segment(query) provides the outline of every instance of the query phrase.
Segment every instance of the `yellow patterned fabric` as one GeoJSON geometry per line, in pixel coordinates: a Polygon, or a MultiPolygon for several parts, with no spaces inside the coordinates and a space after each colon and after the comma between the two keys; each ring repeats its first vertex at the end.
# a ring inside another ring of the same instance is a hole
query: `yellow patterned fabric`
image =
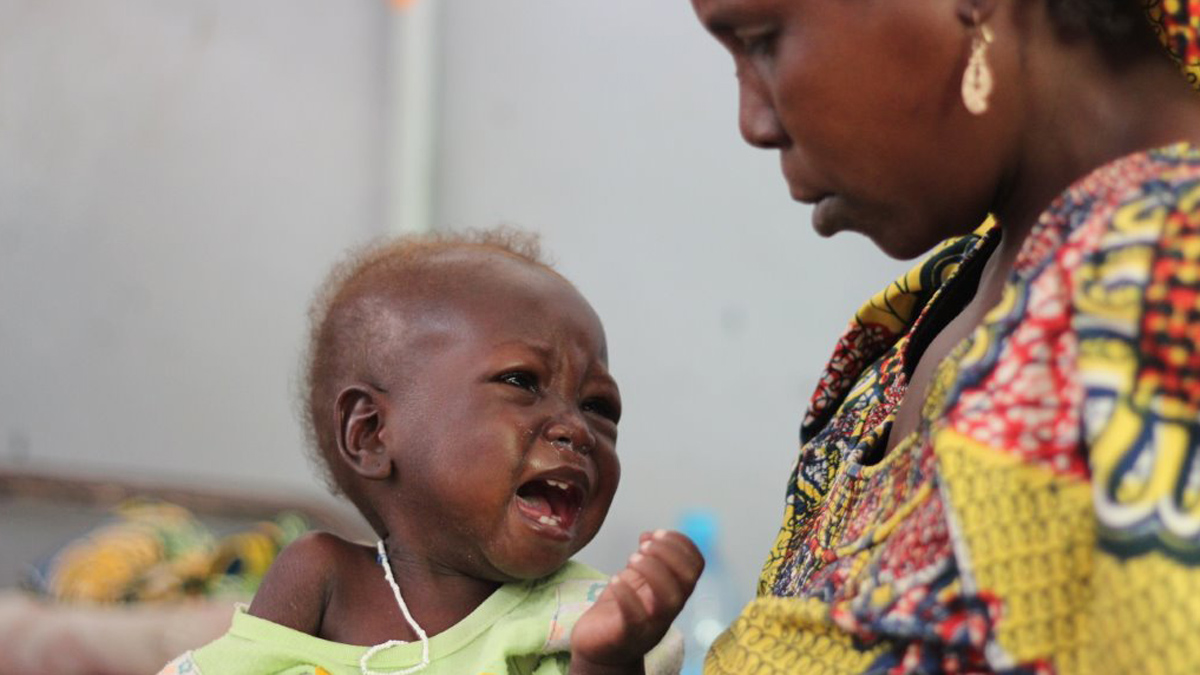
{"type": "Polygon", "coordinates": [[[999,233],[995,229],[949,243],[862,308],[839,343],[802,428],[800,455],[789,484],[784,523],[760,577],[759,596],[714,644],[705,666],[707,675],[795,673],[1200,673],[1200,150],[1183,144],[1118,159],[1075,183],[1043,213],[1023,246],[1000,302],[937,368],[915,432],[884,454],[888,433],[920,347],[966,300],[999,233]]]}
{"type": "Polygon", "coordinates": [[[1160,40],[1172,57],[1181,67],[1193,87],[1200,88],[1200,3],[1195,0],[1142,0],[1146,8],[1146,12],[1160,40]]]}

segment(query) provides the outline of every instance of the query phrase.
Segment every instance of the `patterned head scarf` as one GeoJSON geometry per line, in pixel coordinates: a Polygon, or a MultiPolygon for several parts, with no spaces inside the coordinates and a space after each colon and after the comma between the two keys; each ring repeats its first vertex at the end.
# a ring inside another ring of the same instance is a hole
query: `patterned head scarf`
{"type": "Polygon", "coordinates": [[[1200,89],[1200,0],[1141,0],[1158,36],[1174,60],[1179,64],[1194,88],[1200,89]]]}

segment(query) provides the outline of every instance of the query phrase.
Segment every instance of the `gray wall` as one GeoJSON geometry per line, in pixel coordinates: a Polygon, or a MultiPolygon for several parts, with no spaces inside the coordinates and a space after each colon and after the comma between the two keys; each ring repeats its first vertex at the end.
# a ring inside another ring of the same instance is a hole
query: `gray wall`
{"type": "Polygon", "coordinates": [[[791,202],[775,155],[744,146],[736,130],[736,90],[732,63],[694,18],[687,0],[586,2],[477,0],[444,4],[442,135],[437,212],[441,222],[459,226],[506,222],[540,230],[561,268],[592,300],[608,329],[612,364],[626,402],[619,447],[626,473],[604,530],[584,555],[607,568],[622,566],[640,530],[672,524],[683,507],[714,506],[724,524],[724,546],[739,591],[747,598],[779,525],[788,473],[796,454],[798,425],[821,367],[855,307],[907,266],[888,259],[861,237],[818,238],[809,228],[809,209],[791,202]]]}
{"type": "MultiPolygon", "coordinates": [[[[381,140],[390,129],[382,91],[388,65],[384,2],[127,0],[117,3],[0,0],[0,462],[316,492],[319,488],[298,452],[301,436],[291,412],[292,386],[310,290],[341,250],[380,231],[386,198],[381,140]]],[[[539,230],[558,267],[590,297],[607,324],[612,361],[626,404],[620,443],[625,478],[606,527],[582,557],[608,569],[622,565],[641,530],[670,525],[686,506],[712,505],[726,524],[723,546],[741,595],[746,598],[778,525],[798,424],[818,371],[854,307],[903,268],[853,236],[821,241],[809,229],[807,209],[789,202],[775,155],[749,149],[737,138],[733,66],[696,23],[686,0],[579,2],[555,0],[446,0],[440,5],[439,128],[433,221],[448,228],[504,222],[539,230]]]]}
{"type": "Polygon", "coordinates": [[[383,7],[371,2],[125,0],[107,3],[64,0],[0,1],[0,373],[0,457],[126,473],[310,485],[306,467],[294,457],[301,436],[292,417],[290,384],[304,328],[306,299],[329,263],[348,244],[378,230],[382,188],[378,139],[384,127],[378,85],[384,65],[383,7]]]}

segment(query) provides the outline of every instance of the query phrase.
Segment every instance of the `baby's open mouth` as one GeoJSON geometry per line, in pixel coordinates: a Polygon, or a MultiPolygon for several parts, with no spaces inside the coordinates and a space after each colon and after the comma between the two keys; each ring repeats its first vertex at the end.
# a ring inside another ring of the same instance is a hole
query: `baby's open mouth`
{"type": "Polygon", "coordinates": [[[573,525],[583,505],[584,493],[577,485],[559,480],[546,478],[532,480],[520,486],[517,491],[517,503],[522,512],[540,524],[557,528],[568,529],[573,525]]]}

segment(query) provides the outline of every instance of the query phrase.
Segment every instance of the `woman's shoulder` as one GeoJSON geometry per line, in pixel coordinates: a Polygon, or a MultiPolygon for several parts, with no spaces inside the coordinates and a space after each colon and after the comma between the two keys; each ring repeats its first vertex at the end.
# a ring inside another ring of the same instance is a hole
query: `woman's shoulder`
{"type": "Polygon", "coordinates": [[[1030,250],[1055,250],[1058,263],[1075,277],[1075,311],[1085,315],[1098,312],[1110,316],[1120,304],[1128,321],[1136,323],[1143,313],[1138,308],[1153,295],[1154,287],[1176,287],[1190,279],[1189,261],[1194,260],[1200,228],[1200,148],[1184,143],[1136,154],[1111,163],[1071,187],[1044,218],[1048,224],[1038,234],[1042,239],[1063,241],[1063,247],[1027,245],[1030,250]]]}
{"type": "Polygon", "coordinates": [[[1155,550],[1195,560],[1200,553],[1200,521],[1185,500],[1200,487],[1200,462],[1196,461],[1195,445],[1200,432],[1200,314],[1200,150],[1181,144],[1146,154],[1138,160],[1143,171],[1127,184],[1110,209],[1088,210],[1084,224],[1073,233],[1082,254],[1074,256],[1071,325],[1077,345],[1077,365],[1083,398],[1080,426],[1088,451],[1088,469],[1095,486],[1092,495],[1101,546],[1123,557],[1155,550]]]}
{"type": "Polygon", "coordinates": [[[1082,336],[1094,333],[1107,338],[1137,335],[1147,300],[1190,279],[1189,261],[1195,257],[1200,220],[1200,149],[1185,142],[1124,156],[1098,168],[1069,186],[1043,213],[1024,244],[1010,283],[1015,284],[1014,296],[1024,297],[1035,280],[1047,274],[1068,282],[1060,291],[1069,294],[1073,323],[1082,336]]]}
{"type": "Polygon", "coordinates": [[[1112,195],[1116,206],[1108,229],[1152,228],[1160,233],[1168,234],[1182,222],[1196,219],[1200,211],[1200,149],[1186,142],[1147,152],[1133,171],[1129,181],[1112,195]]]}
{"type": "MultiPolygon", "coordinates": [[[[1131,234],[1142,240],[1157,236],[1163,231],[1166,219],[1183,217],[1200,212],[1200,149],[1188,143],[1178,143],[1122,157],[1098,168],[1069,187],[1047,211],[1043,219],[1082,238],[1101,237],[1108,231],[1131,234]]],[[[1111,241],[1101,238],[1093,238],[1096,247],[1102,247],[1111,241]]]]}

